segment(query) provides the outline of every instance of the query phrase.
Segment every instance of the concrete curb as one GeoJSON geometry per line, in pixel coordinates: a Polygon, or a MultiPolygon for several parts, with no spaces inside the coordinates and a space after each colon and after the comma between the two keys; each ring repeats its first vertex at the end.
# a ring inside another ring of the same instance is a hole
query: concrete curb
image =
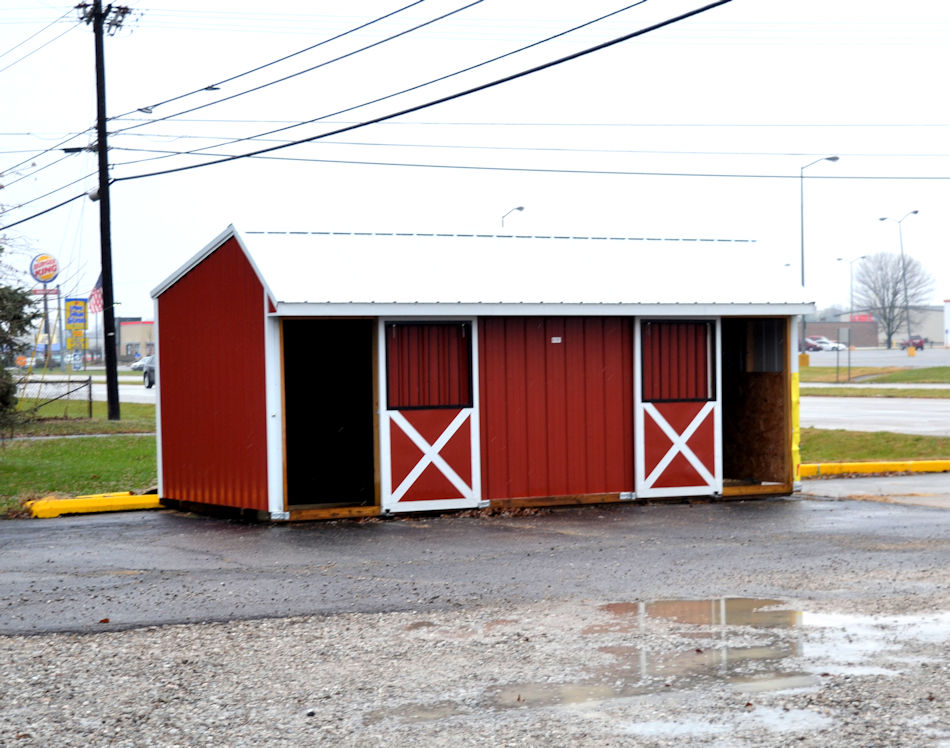
{"type": "Polygon", "coordinates": [[[102,512],[140,510],[162,508],[157,494],[133,495],[129,492],[121,492],[81,496],[68,499],[50,497],[26,502],[25,504],[34,518],[52,518],[67,514],[96,513],[102,512]]]}
{"type": "Polygon", "coordinates": [[[923,473],[946,472],[950,471],[950,460],[908,460],[904,461],[848,462],[826,463],[803,463],[800,467],[800,476],[804,478],[828,475],[853,474],[875,474],[895,472],[908,472],[923,473]]]}

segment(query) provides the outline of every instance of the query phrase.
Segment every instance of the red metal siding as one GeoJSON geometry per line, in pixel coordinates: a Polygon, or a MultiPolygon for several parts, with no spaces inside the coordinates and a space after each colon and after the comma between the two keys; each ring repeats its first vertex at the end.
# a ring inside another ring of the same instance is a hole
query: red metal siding
{"type": "Polygon", "coordinates": [[[470,325],[466,323],[392,323],[387,325],[387,365],[388,405],[389,409],[456,407],[471,407],[470,325]]]}
{"type": "Polygon", "coordinates": [[[643,401],[713,400],[711,348],[711,322],[662,321],[643,322],[642,337],[643,401]]]}
{"type": "Polygon", "coordinates": [[[487,499],[580,495],[633,490],[633,361],[631,320],[624,318],[482,318],[479,322],[480,417],[483,497],[487,499]]]}
{"type": "Polygon", "coordinates": [[[164,498],[267,511],[267,489],[263,289],[235,239],[231,239],[162,294],[158,300],[163,492],[164,498]]]}

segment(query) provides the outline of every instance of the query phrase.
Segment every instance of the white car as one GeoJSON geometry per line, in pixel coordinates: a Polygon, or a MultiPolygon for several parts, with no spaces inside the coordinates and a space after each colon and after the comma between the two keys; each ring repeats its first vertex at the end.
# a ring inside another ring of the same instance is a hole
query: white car
{"type": "Polygon", "coordinates": [[[819,336],[808,336],[808,339],[822,351],[828,351],[847,350],[847,347],[843,344],[837,341],[833,341],[823,336],[819,336]]]}

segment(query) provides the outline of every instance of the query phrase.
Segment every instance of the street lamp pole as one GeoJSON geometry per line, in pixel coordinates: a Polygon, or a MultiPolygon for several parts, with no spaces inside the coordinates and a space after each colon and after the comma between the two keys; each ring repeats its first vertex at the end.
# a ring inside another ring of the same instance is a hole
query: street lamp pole
{"type": "Polygon", "coordinates": [[[842,257],[837,258],[837,261],[847,261],[849,264],[849,322],[852,321],[854,310],[853,287],[853,264],[860,260],[867,259],[869,255],[864,255],[849,260],[842,257]]]}
{"type": "Polygon", "coordinates": [[[525,206],[518,206],[513,208],[504,214],[501,218],[501,227],[504,228],[505,218],[512,213],[516,211],[523,211],[525,206]]]}
{"type": "Polygon", "coordinates": [[[850,352],[854,341],[853,328],[854,305],[853,290],[853,264],[857,261],[867,259],[869,255],[864,255],[848,260],[842,257],[837,258],[837,261],[847,261],[849,264],[849,299],[848,330],[848,345],[849,349],[848,358],[848,380],[850,383],[851,377],[851,359],[850,352]]]}
{"type": "Polygon", "coordinates": [[[902,283],[904,294],[904,303],[907,332],[907,341],[909,347],[911,334],[911,325],[909,311],[909,298],[906,274],[906,267],[902,236],[902,224],[905,219],[912,215],[916,215],[920,212],[916,209],[907,213],[900,220],[886,217],[878,219],[881,221],[893,220],[897,222],[899,231],[899,241],[901,264],[902,283]]]}
{"type": "Polygon", "coordinates": [[[829,156],[820,158],[805,165],[800,168],[800,233],[801,255],[800,266],[801,264],[801,287],[805,288],[805,253],[804,249],[805,245],[804,236],[804,170],[822,161],[838,162],[839,156],[829,156]]]}

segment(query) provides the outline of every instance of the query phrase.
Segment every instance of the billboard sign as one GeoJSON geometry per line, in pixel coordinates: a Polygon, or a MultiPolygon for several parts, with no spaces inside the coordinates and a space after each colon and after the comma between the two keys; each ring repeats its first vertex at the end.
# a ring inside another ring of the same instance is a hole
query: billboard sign
{"type": "Polygon", "coordinates": [[[58,277],[59,271],[58,263],[55,257],[49,254],[44,253],[35,256],[31,261],[30,270],[31,275],[37,282],[46,284],[52,282],[58,277]]]}
{"type": "Polygon", "coordinates": [[[68,330],[86,330],[88,318],[87,313],[87,300],[78,298],[67,298],[65,301],[65,315],[66,313],[65,328],[68,330]]]}

